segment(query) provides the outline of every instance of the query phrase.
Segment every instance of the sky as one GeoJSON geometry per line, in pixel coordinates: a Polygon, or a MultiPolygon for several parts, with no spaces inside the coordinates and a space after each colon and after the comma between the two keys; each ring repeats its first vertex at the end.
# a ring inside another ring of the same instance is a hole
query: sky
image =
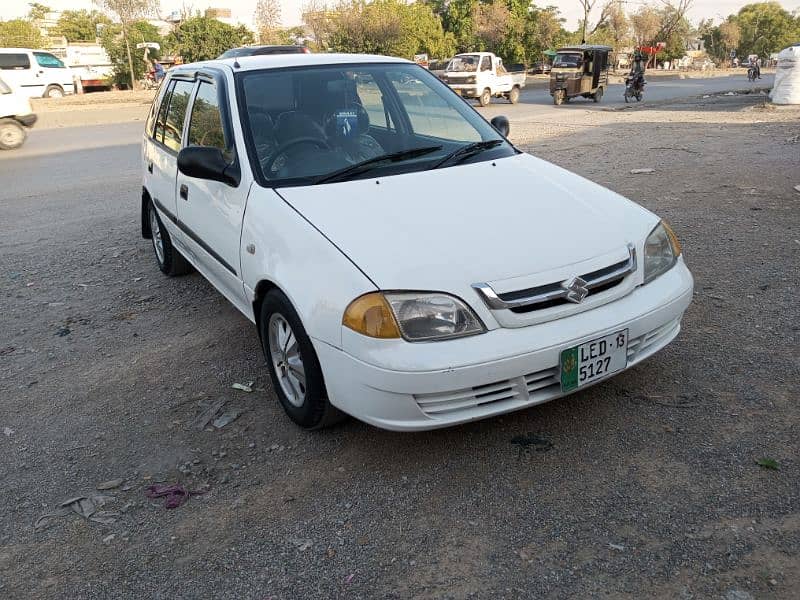
{"type": "MultiPolygon", "coordinates": [[[[230,1],[212,0],[161,0],[162,15],[164,15],[185,5],[201,11],[210,6],[231,8],[234,19],[250,24],[257,0],[234,0],[230,1]]],[[[693,5],[689,12],[689,20],[695,23],[704,18],[720,20],[730,14],[736,12],[743,6],[754,0],[694,0],[693,5]]],[[[541,6],[553,5],[558,7],[567,21],[566,25],[570,29],[575,29],[579,18],[583,18],[579,0],[542,0],[536,3],[541,6]]],[[[288,26],[300,24],[302,7],[308,0],[281,0],[283,23],[288,26]]],[[[0,0],[2,7],[0,11],[0,18],[7,19],[23,16],[28,12],[28,0],[0,0]]],[[[56,10],[92,8],[92,0],[38,0],[56,10]]],[[[780,4],[789,11],[800,9],[800,0],[780,0],[780,4]]],[[[632,13],[646,0],[622,0],[632,13]]],[[[600,8],[605,0],[597,0],[597,5],[589,19],[599,16],[600,8]]],[[[337,0],[331,0],[332,5],[337,0]]]]}

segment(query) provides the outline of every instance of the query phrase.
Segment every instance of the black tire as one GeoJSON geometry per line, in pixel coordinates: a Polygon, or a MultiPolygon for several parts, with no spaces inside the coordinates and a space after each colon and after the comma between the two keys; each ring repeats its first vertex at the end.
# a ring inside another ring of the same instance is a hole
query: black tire
{"type": "Polygon", "coordinates": [[[513,87],[507,96],[510,103],[512,104],[516,104],[519,102],[520,94],[520,87],[513,87]]]}
{"type": "Polygon", "coordinates": [[[47,98],[60,98],[64,96],[64,90],[60,86],[56,85],[48,85],[42,97],[47,98]]]}
{"type": "Polygon", "coordinates": [[[603,87],[599,87],[596,92],[592,95],[592,98],[595,103],[599,103],[601,100],[603,96],[603,87]]]}
{"type": "Polygon", "coordinates": [[[635,96],[638,103],[639,102],[642,100],[642,96],[643,97],[641,92],[637,92],[635,96]]]}
{"type": "Polygon", "coordinates": [[[485,107],[489,105],[491,101],[491,91],[486,87],[478,98],[480,106],[485,107]]]}
{"type": "Polygon", "coordinates": [[[27,132],[21,124],[15,120],[10,118],[4,118],[0,120],[0,149],[5,150],[11,150],[21,147],[27,136],[27,132]]]}
{"type": "Polygon", "coordinates": [[[287,297],[280,291],[274,289],[267,293],[261,305],[259,328],[263,350],[270,374],[274,390],[284,410],[291,420],[303,428],[313,430],[330,426],[344,419],[346,415],[334,407],[328,400],[322,371],[316,353],[297,313],[287,297]],[[270,352],[269,339],[269,326],[273,315],[283,318],[289,325],[297,343],[305,377],[304,395],[301,404],[297,406],[291,402],[284,391],[270,352]]]}
{"type": "Polygon", "coordinates": [[[624,96],[625,103],[629,103],[630,101],[630,96],[628,90],[626,89],[624,96]]]}
{"type": "Polygon", "coordinates": [[[177,276],[184,275],[192,271],[192,267],[188,261],[175,248],[172,243],[168,233],[161,220],[152,202],[148,206],[148,213],[150,221],[151,236],[154,252],[160,271],[166,275],[171,276],[177,276]],[[161,244],[161,254],[159,251],[158,244],[161,244]]]}
{"type": "Polygon", "coordinates": [[[563,103],[566,96],[564,90],[556,90],[553,94],[553,101],[555,105],[560,105],[563,103]]]}

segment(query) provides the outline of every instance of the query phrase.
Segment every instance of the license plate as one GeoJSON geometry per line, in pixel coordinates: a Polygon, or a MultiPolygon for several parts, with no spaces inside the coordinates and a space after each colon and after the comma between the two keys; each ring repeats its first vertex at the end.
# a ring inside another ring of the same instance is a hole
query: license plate
{"type": "Polygon", "coordinates": [[[625,368],[627,364],[628,329],[611,334],[562,351],[560,356],[561,386],[563,392],[570,391],[584,386],[625,368]]]}

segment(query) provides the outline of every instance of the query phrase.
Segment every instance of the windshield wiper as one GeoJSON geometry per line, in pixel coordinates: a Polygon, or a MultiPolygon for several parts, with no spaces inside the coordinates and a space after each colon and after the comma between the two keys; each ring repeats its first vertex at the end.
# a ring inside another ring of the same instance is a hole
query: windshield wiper
{"type": "Polygon", "coordinates": [[[386,162],[396,162],[422,156],[439,150],[443,147],[440,145],[436,146],[423,147],[408,149],[371,158],[321,176],[312,181],[312,185],[344,180],[352,176],[369,170],[379,163],[386,162]]]}
{"type": "Polygon", "coordinates": [[[466,158],[502,144],[504,140],[496,139],[494,140],[488,140],[471,143],[458,148],[443,158],[431,168],[435,169],[439,168],[456,159],[462,160],[466,158]]]}

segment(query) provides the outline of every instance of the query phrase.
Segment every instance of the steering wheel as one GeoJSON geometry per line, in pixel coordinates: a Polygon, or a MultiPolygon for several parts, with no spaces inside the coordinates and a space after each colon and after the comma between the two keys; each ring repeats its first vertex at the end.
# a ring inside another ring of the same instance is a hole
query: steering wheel
{"type": "Polygon", "coordinates": [[[305,144],[312,144],[322,149],[331,150],[330,146],[325,140],[314,137],[299,137],[290,140],[280,145],[267,160],[263,167],[264,171],[268,173],[272,171],[272,167],[279,157],[283,155],[288,149],[305,144]]]}

